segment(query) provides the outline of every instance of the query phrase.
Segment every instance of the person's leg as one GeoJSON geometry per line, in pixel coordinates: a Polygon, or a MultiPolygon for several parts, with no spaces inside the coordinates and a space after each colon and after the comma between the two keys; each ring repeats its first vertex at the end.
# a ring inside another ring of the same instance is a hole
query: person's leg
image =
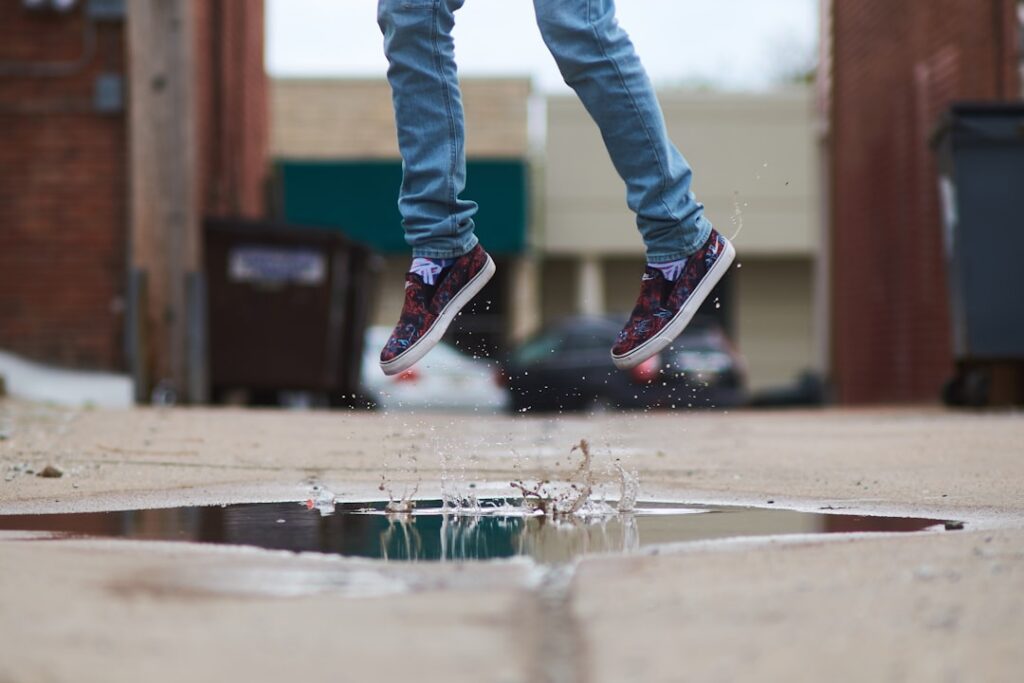
{"type": "Polygon", "coordinates": [[[476,246],[473,216],[477,210],[476,203],[459,198],[466,183],[466,163],[464,147],[464,118],[451,34],[455,13],[465,0],[378,0],[378,23],[384,36],[384,47],[389,66],[387,74],[391,87],[400,152],[403,160],[403,176],[399,201],[406,241],[412,248],[414,257],[449,259],[464,255],[476,246]]]}
{"type": "Polygon", "coordinates": [[[647,248],[648,262],[654,264],[681,260],[707,244],[712,227],[690,189],[692,174],[690,166],[669,139],[661,110],[652,86],[628,35],[616,22],[614,0],[534,0],[538,25],[545,42],[555,59],[566,83],[573,88],[598,126],[615,167],[627,186],[627,204],[636,214],[638,227],[647,248]]]}
{"type": "Polygon", "coordinates": [[[466,179],[463,112],[451,36],[455,12],[465,0],[378,0],[378,22],[383,33],[403,170],[399,202],[407,243],[412,247],[414,260],[406,277],[404,302],[399,321],[380,354],[380,368],[390,376],[407,370],[435,346],[462,308],[483,288],[495,272],[495,265],[475,238],[473,217],[478,205],[460,198],[466,179]]]}
{"type": "Polygon", "coordinates": [[[567,84],[573,88],[597,124],[616,169],[627,185],[627,204],[636,213],[637,223],[647,249],[647,265],[636,306],[612,348],[612,357],[617,368],[631,368],[657,355],[683,331],[730,265],[736,253],[729,241],[714,231],[690,189],[693,171],[668,137],[662,112],[651,84],[627,34],[616,22],[614,0],[534,0],[539,28],[567,84]]]}

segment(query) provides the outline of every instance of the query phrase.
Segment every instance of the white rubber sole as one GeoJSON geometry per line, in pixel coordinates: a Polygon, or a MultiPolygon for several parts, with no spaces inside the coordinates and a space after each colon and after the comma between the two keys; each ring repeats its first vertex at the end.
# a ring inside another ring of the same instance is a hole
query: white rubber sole
{"type": "Polygon", "coordinates": [[[401,354],[387,362],[380,362],[380,367],[385,375],[392,376],[404,372],[425,356],[442,338],[451,323],[464,306],[474,298],[494,275],[496,267],[489,254],[486,262],[479,272],[451,299],[441,312],[430,330],[401,354]]]}
{"type": "Polygon", "coordinates": [[[680,310],[658,334],[628,353],[621,356],[612,355],[613,364],[618,368],[624,370],[633,368],[659,353],[667,347],[683,332],[707,297],[724,275],[735,258],[735,249],[730,241],[724,238],[725,249],[680,310]]]}

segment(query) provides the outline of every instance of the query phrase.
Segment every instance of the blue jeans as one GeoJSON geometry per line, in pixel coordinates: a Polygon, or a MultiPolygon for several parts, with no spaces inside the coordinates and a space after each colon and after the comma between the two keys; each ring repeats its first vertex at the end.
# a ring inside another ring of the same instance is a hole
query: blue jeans
{"type": "MultiPolygon", "coordinates": [[[[554,57],[565,81],[574,90],[599,128],[615,168],[626,184],[628,207],[635,213],[650,263],[678,260],[696,251],[707,241],[712,227],[690,189],[693,170],[668,138],[664,119],[651,84],[629,38],[616,22],[614,0],[534,0],[537,21],[544,41],[554,57]]],[[[455,13],[465,0],[378,0],[378,22],[383,34],[404,173],[399,200],[406,240],[417,257],[451,258],[465,254],[476,245],[473,217],[478,205],[460,196],[465,186],[464,118],[451,34],[455,13]]]]}

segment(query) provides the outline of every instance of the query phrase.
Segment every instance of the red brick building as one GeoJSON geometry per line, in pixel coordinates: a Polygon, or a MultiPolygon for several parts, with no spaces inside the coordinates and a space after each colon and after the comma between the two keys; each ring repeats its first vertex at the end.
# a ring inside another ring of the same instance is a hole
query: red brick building
{"type": "MultiPolygon", "coordinates": [[[[129,191],[133,175],[129,146],[130,70],[124,4],[78,0],[67,11],[30,9],[22,1],[0,1],[0,348],[63,366],[126,371],[126,291],[130,262],[129,191]]],[[[262,215],[267,146],[266,79],[263,66],[263,5],[261,0],[190,0],[194,45],[194,111],[181,114],[195,117],[198,209],[201,214],[253,216],[262,215]]]]}
{"type": "Polygon", "coordinates": [[[1020,98],[1017,1],[1011,0],[823,0],[822,107],[829,123],[831,304],[833,377],[840,402],[857,403],[936,400],[953,370],[948,300],[942,248],[936,163],[928,141],[940,116],[954,100],[1006,100],[1020,98]]]}

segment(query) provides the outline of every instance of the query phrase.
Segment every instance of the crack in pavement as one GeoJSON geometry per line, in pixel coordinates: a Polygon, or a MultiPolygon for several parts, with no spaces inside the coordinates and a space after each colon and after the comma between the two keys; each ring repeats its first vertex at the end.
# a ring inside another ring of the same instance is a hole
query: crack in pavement
{"type": "Polygon", "coordinates": [[[543,575],[535,592],[537,597],[540,614],[539,650],[537,659],[540,670],[536,672],[536,678],[544,683],[583,683],[589,679],[586,669],[585,646],[579,625],[572,611],[571,588],[577,565],[573,563],[567,566],[542,568],[543,575]]]}

